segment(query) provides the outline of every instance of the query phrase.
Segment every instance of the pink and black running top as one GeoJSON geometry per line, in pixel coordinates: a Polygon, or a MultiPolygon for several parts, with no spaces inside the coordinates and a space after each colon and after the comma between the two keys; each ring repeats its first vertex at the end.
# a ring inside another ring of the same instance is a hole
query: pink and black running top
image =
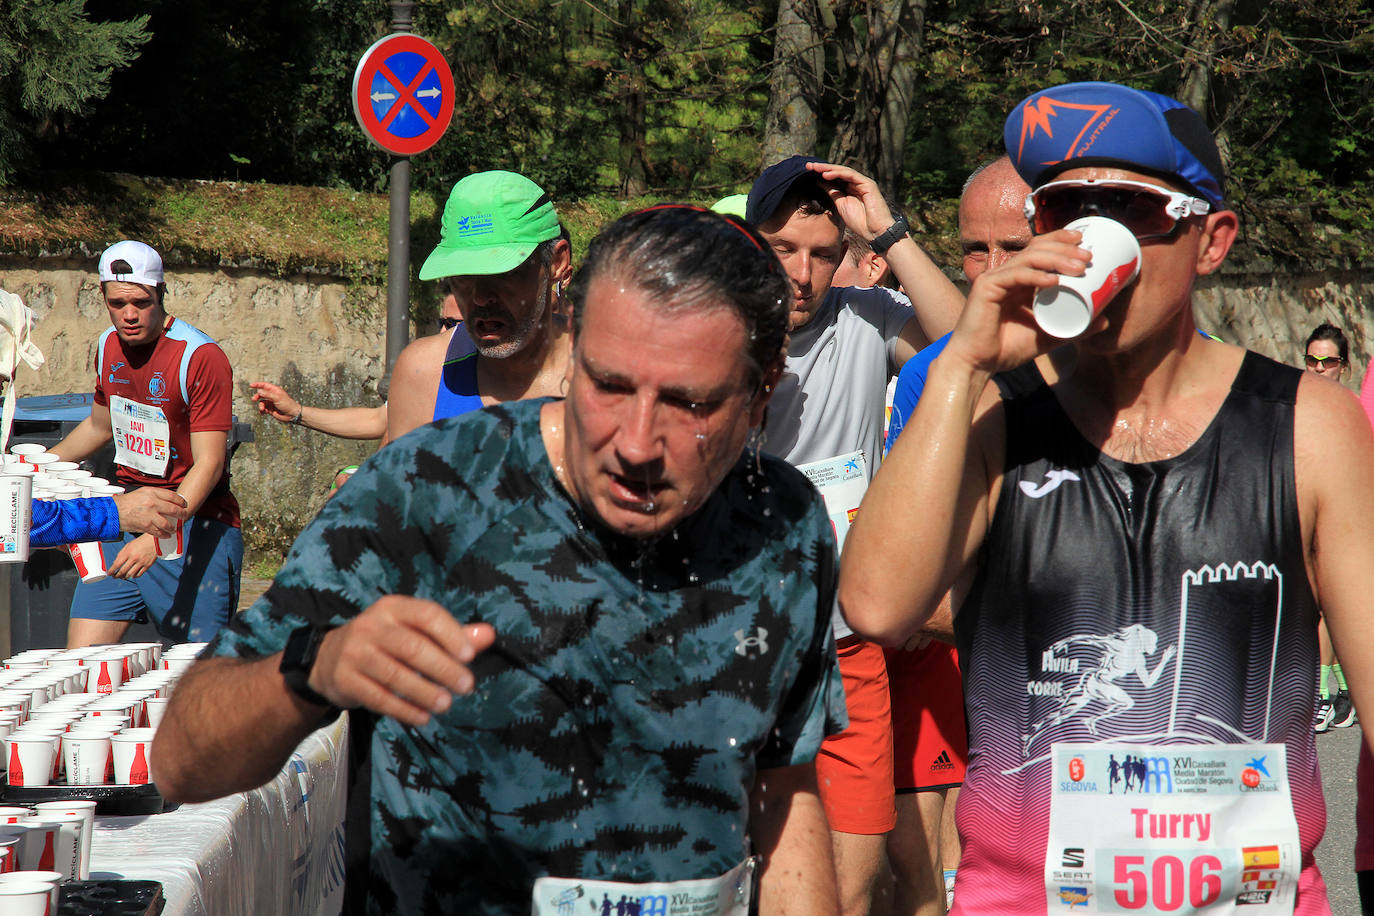
{"type": "Polygon", "coordinates": [[[1318,610],[1304,565],[1294,471],[1294,407],[1301,371],[1247,352],[1224,404],[1199,438],[1183,453],[1162,461],[1132,464],[1106,457],[1082,437],[1043,381],[1005,400],[1006,472],[975,582],[954,621],[965,682],[971,753],[956,818],[963,844],[953,913],[1000,914],[1046,911],[1045,869],[1052,783],[1050,753],[1053,743],[1114,741],[1168,745],[1284,743],[1303,863],[1296,913],[1328,913],[1325,888],[1312,856],[1326,825],[1313,731],[1318,610]],[[1105,655],[1127,645],[1140,666],[1114,678],[1105,655]],[[1099,665],[1098,691],[1081,689],[1088,665],[1099,665]],[[1067,664],[1069,645],[1098,647],[1067,664]],[[1150,679],[1134,671],[1163,669],[1150,679]]]}

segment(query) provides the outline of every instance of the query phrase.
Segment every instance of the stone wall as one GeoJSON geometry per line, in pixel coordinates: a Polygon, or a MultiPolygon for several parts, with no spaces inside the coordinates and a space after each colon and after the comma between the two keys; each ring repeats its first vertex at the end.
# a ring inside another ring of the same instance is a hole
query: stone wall
{"type": "MultiPolygon", "coordinates": [[[[307,404],[323,406],[375,405],[381,402],[378,390],[384,371],[385,298],[382,290],[368,286],[350,286],[336,276],[306,275],[283,277],[252,268],[179,266],[170,270],[168,310],[205,331],[223,346],[235,370],[234,409],[240,420],[251,422],[257,441],[241,446],[233,460],[234,489],[243,507],[246,540],[251,556],[278,557],[322,503],[335,470],[371,455],[376,443],[343,441],[260,417],[251,401],[248,381],[275,380],[307,404]]],[[[1357,388],[1369,361],[1371,308],[1374,304],[1374,269],[1297,275],[1237,269],[1203,280],[1195,300],[1199,325],[1228,341],[1242,344],[1285,362],[1297,364],[1306,335],[1323,320],[1344,328],[1352,344],[1352,388],[1357,388]]],[[[20,370],[20,396],[91,390],[95,341],[109,323],[89,259],[0,260],[0,286],[23,297],[39,318],[34,337],[49,361],[40,373],[20,370]]]]}

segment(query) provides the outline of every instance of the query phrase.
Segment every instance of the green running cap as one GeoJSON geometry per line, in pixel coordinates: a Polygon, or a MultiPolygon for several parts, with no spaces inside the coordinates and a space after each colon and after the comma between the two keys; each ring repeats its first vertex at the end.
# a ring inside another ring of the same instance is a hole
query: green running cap
{"type": "Polygon", "coordinates": [[[513,172],[496,170],[472,174],[459,181],[452,190],[443,213],[440,242],[421,267],[419,274],[421,280],[467,275],[490,275],[504,273],[521,265],[541,242],[561,237],[561,227],[549,195],[528,178],[513,172]]]}
{"type": "Polygon", "coordinates": [[[732,215],[744,219],[748,194],[735,194],[723,198],[712,205],[711,210],[722,215],[732,215]]]}

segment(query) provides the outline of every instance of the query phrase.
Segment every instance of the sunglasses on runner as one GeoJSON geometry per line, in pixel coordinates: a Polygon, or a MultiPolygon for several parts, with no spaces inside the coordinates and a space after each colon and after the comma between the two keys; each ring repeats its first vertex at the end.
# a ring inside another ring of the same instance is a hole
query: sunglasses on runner
{"type": "Polygon", "coordinates": [[[1122,179],[1088,180],[1051,181],[1027,195],[1023,210],[1034,234],[1042,234],[1061,229],[1074,220],[1086,216],[1102,216],[1123,224],[1140,240],[1169,237],[1176,232],[1183,219],[1207,214],[1212,209],[1207,201],[1147,183],[1122,179]]]}
{"type": "Polygon", "coordinates": [[[1338,370],[1346,362],[1339,355],[1335,355],[1324,357],[1315,356],[1311,354],[1306,354],[1305,359],[1307,368],[1323,372],[1331,370],[1338,370]]]}
{"type": "Polygon", "coordinates": [[[452,317],[441,317],[439,323],[442,330],[449,330],[457,326],[461,321],[461,319],[452,317]]]}

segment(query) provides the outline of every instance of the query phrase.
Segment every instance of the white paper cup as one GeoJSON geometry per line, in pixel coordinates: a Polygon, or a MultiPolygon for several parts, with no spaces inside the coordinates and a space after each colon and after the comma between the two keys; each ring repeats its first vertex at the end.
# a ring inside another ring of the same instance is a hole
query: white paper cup
{"type": "Polygon", "coordinates": [[[21,837],[9,835],[0,835],[0,851],[3,855],[3,859],[0,859],[0,874],[8,874],[19,870],[19,858],[18,847],[21,837]]]}
{"type": "Polygon", "coordinates": [[[83,542],[66,546],[82,582],[98,582],[108,577],[108,569],[104,555],[99,542],[83,542]]]}
{"type": "Polygon", "coordinates": [[[150,697],[145,702],[145,712],[148,726],[154,729],[159,727],[166,709],[169,702],[169,698],[150,697]]]}
{"type": "Polygon", "coordinates": [[[71,732],[64,743],[66,776],[68,785],[77,786],[89,786],[106,785],[112,766],[112,736],[108,733],[80,730],[71,732]]]}
{"type": "Polygon", "coordinates": [[[45,451],[40,453],[26,454],[22,456],[25,463],[36,470],[40,470],[46,467],[61,460],[57,455],[45,451]]]}
{"type": "Polygon", "coordinates": [[[11,446],[9,450],[10,454],[18,456],[27,461],[30,456],[45,453],[47,450],[45,446],[35,443],[18,443],[11,446]]]}
{"type": "Polygon", "coordinates": [[[7,916],[48,916],[56,912],[55,891],[49,884],[34,880],[0,882],[0,911],[7,916]]]}
{"type": "Polygon", "coordinates": [[[28,561],[30,547],[29,542],[32,514],[33,478],[25,475],[0,474],[0,563],[20,563],[28,561]]]}
{"type": "Polygon", "coordinates": [[[153,737],[151,729],[130,729],[112,736],[112,750],[114,762],[114,782],[118,785],[144,785],[151,781],[149,773],[149,758],[153,737]]]}
{"type": "MultiPolygon", "coordinates": [[[[14,836],[19,838],[17,865],[17,870],[26,871],[40,870],[51,871],[56,855],[57,836],[60,830],[59,825],[37,823],[31,818],[26,821],[10,825],[0,825],[0,836],[14,836]]],[[[0,913],[6,912],[0,906],[0,913]]]]}
{"type": "Polygon", "coordinates": [[[50,890],[51,898],[51,907],[50,912],[55,916],[58,912],[58,899],[60,895],[59,887],[67,878],[58,871],[16,871],[6,874],[0,874],[0,886],[12,884],[37,883],[47,886],[50,890]]]}
{"type": "Polygon", "coordinates": [[[28,807],[18,806],[5,806],[0,808],[0,824],[10,824],[17,823],[32,817],[34,813],[34,809],[28,807]]]}
{"type": "Polygon", "coordinates": [[[67,815],[77,815],[81,817],[83,826],[80,848],[78,852],[78,880],[89,880],[89,874],[91,841],[95,825],[96,801],[85,799],[71,799],[62,801],[44,802],[35,805],[36,810],[48,813],[67,815]]]}
{"type": "Polygon", "coordinates": [[[17,733],[9,736],[8,773],[7,777],[9,785],[23,787],[51,785],[52,772],[56,751],[53,739],[47,736],[30,734],[22,735],[17,733]]]}
{"type": "Polygon", "coordinates": [[[178,521],[174,532],[169,537],[157,537],[157,554],[159,558],[166,560],[174,560],[180,558],[184,552],[184,525],[182,521],[178,521]]]}
{"type": "Polygon", "coordinates": [[[59,882],[69,880],[77,880],[85,816],[80,812],[64,813],[38,811],[28,823],[58,826],[59,832],[55,839],[53,864],[49,868],[57,873],[59,882]]]}
{"type": "Polygon", "coordinates": [[[101,654],[87,659],[87,666],[92,669],[86,688],[88,693],[109,695],[124,683],[124,660],[105,653],[101,654]]]}
{"type": "Polygon", "coordinates": [[[1061,276],[1057,286],[1041,289],[1034,298],[1033,310],[1035,319],[1042,330],[1055,337],[1067,339],[1079,336],[1118,293],[1138,276],[1141,254],[1139,242],[1127,227],[1106,217],[1088,216],[1073,221],[1064,228],[1082,232],[1079,246],[1091,252],[1092,260],[1082,277],[1061,276]]]}

